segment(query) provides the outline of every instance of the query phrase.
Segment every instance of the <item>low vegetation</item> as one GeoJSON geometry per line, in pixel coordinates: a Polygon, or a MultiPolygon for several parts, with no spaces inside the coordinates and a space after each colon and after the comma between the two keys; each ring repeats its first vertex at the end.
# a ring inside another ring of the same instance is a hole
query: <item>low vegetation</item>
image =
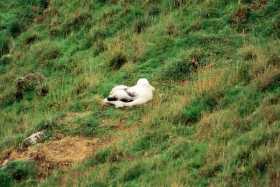
{"type": "Polygon", "coordinates": [[[280,38],[280,0],[244,0],[236,1],[194,0],[149,0],[143,1],[109,0],[72,1],[60,0],[1,0],[0,6],[0,186],[258,186],[277,186],[280,182],[280,38]],[[133,85],[141,77],[147,78],[156,89],[154,100],[146,105],[128,109],[118,109],[102,106],[102,100],[116,84],[133,85]],[[31,134],[42,130],[47,133],[44,142],[25,148],[21,147],[23,140],[31,134]]]}

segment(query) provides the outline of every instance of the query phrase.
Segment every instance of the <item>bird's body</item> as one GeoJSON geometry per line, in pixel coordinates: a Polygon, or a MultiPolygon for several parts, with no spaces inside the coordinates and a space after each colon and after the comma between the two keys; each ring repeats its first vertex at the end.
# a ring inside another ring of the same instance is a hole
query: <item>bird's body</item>
{"type": "Polygon", "coordinates": [[[143,104],[149,101],[153,98],[153,92],[155,89],[149,83],[147,79],[138,79],[137,84],[131,87],[130,87],[123,85],[119,85],[114,87],[110,93],[110,94],[105,100],[104,98],[104,103],[114,104],[116,108],[125,107],[129,107],[143,104]]]}

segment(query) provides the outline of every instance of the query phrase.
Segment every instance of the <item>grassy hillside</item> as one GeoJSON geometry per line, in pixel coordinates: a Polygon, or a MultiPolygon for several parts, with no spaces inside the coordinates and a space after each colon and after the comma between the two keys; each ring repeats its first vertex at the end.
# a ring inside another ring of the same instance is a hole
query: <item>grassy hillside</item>
{"type": "Polygon", "coordinates": [[[257,186],[276,186],[280,184],[280,0],[145,0],[141,1],[127,0],[0,0],[0,164],[9,159],[9,163],[0,168],[0,186],[257,186]],[[146,105],[127,109],[118,109],[102,106],[102,100],[116,84],[132,85],[141,77],[147,78],[156,89],[154,100],[146,105]],[[27,148],[22,148],[22,141],[31,134],[44,129],[46,133],[45,141],[27,148]]]}

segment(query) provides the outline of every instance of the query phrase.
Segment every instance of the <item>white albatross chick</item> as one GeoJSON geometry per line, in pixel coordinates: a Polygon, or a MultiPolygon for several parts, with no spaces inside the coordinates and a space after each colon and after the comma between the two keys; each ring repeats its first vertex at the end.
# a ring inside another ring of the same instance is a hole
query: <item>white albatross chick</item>
{"type": "Polygon", "coordinates": [[[144,78],[142,78],[137,81],[137,84],[131,87],[130,87],[123,85],[119,85],[114,87],[110,93],[110,95],[105,99],[102,101],[106,104],[111,104],[115,105],[116,108],[126,107],[130,107],[144,104],[152,100],[155,89],[153,86],[151,86],[148,80],[144,78]]]}

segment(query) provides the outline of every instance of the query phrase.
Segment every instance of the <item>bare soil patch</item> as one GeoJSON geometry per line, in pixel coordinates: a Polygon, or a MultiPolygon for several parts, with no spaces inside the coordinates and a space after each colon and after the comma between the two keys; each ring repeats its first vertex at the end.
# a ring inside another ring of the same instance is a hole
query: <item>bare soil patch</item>
{"type": "MultiPolygon", "coordinates": [[[[11,161],[18,160],[34,160],[36,163],[38,171],[38,178],[43,179],[51,174],[52,170],[57,169],[65,170],[66,169],[73,164],[81,162],[93,155],[94,155],[97,150],[110,146],[120,141],[125,137],[123,133],[127,134],[131,134],[138,126],[125,127],[121,121],[116,124],[114,128],[116,132],[121,132],[122,134],[117,133],[113,136],[107,136],[103,138],[72,137],[68,136],[64,137],[64,135],[60,134],[56,134],[53,139],[47,142],[37,144],[26,148],[10,149],[2,152],[0,159],[0,167],[6,164],[11,161]]],[[[69,125],[73,124],[76,119],[80,117],[84,117],[90,114],[90,112],[85,112],[81,113],[68,113],[62,118],[58,122],[65,125],[69,125]]]]}
{"type": "Polygon", "coordinates": [[[51,141],[43,144],[38,144],[34,146],[29,147],[25,149],[19,149],[11,151],[7,154],[5,161],[22,160],[35,160],[37,164],[39,170],[38,175],[39,178],[43,178],[50,174],[53,169],[59,168],[64,169],[74,163],[80,162],[82,161],[92,154],[99,148],[107,145],[111,140],[102,140],[95,138],[90,138],[92,139],[81,137],[64,137],[63,139],[51,141]]]}

